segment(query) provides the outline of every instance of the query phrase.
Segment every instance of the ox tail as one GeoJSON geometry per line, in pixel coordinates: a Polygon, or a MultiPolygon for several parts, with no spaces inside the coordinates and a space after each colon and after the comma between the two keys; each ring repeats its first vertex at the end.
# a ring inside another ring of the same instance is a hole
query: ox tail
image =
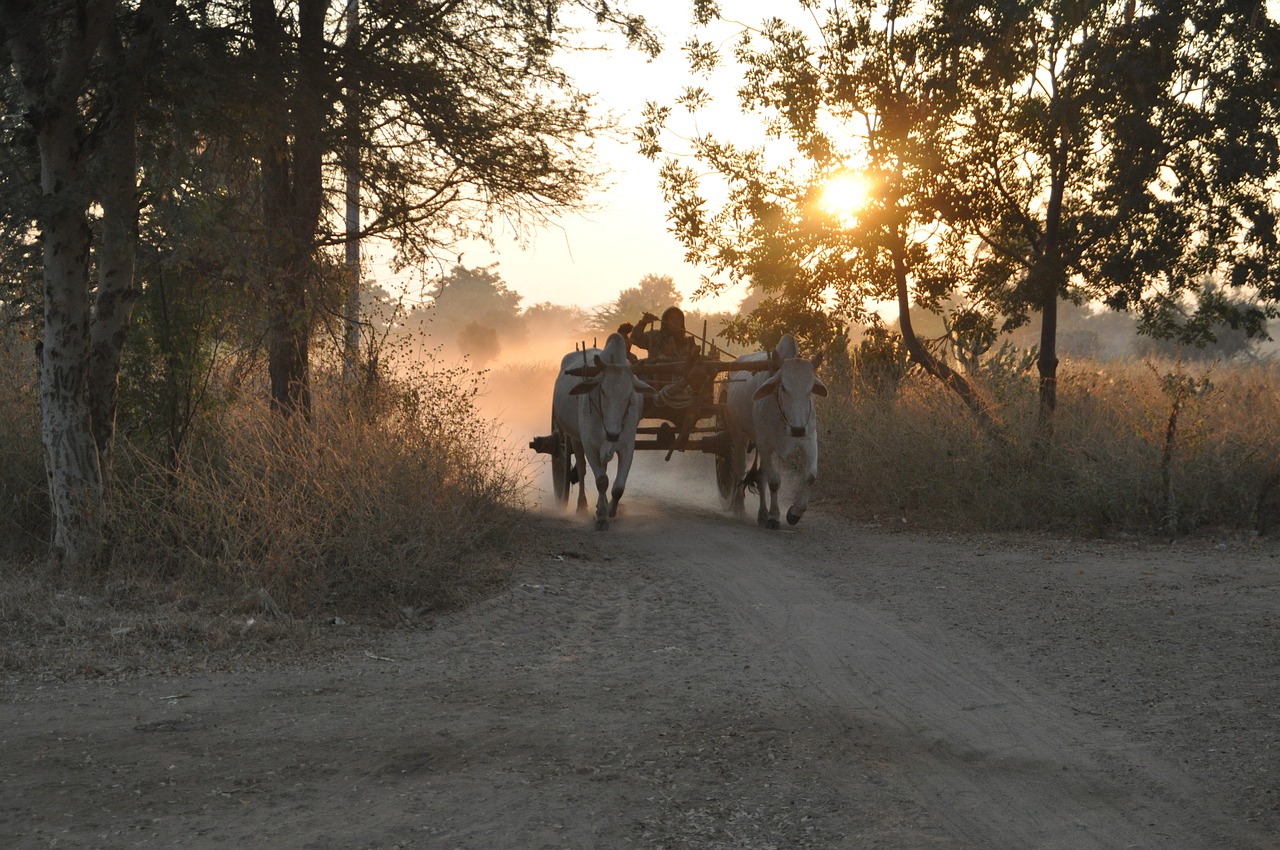
{"type": "Polygon", "coordinates": [[[741,483],[744,489],[753,493],[760,493],[760,479],[759,456],[758,451],[753,460],[752,468],[745,475],[741,483]]]}
{"type": "Polygon", "coordinates": [[[567,484],[571,487],[579,482],[580,472],[576,459],[572,464],[567,477],[567,484]]]}

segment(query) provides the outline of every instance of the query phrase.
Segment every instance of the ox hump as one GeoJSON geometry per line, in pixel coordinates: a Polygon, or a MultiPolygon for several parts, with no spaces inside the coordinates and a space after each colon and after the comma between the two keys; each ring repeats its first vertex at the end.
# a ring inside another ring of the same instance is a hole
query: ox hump
{"type": "Polygon", "coordinates": [[[567,369],[593,365],[595,356],[601,353],[599,349],[595,348],[589,348],[584,350],[577,350],[567,354],[562,358],[561,367],[562,372],[567,369]]]}
{"type": "Polygon", "coordinates": [[[627,345],[623,336],[616,332],[610,334],[605,343],[600,356],[603,362],[624,365],[629,364],[627,357],[627,345]]]}
{"type": "Polygon", "coordinates": [[[789,333],[782,336],[774,349],[777,355],[783,360],[795,359],[799,357],[799,351],[798,346],[793,335],[789,333]]]}

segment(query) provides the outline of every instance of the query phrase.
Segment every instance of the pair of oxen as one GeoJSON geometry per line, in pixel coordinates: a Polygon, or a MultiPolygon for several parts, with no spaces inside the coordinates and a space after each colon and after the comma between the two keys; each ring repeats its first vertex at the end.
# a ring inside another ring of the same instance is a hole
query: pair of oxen
{"type": "MultiPolygon", "coordinates": [[[[744,512],[745,491],[752,482],[759,493],[758,523],[773,530],[780,527],[778,496],[781,483],[781,463],[800,453],[803,461],[796,499],[787,512],[787,522],[797,524],[807,508],[810,487],[817,477],[817,426],[814,396],[827,396],[827,389],[817,375],[821,353],[811,359],[800,356],[794,337],[787,333],[773,351],[742,355],[736,362],[763,366],[759,371],[731,371],[726,394],[726,423],[731,442],[731,480],[735,482],[730,506],[736,515],[744,512]],[[759,467],[746,475],[746,457],[754,444],[759,467]]],[[[553,390],[553,430],[566,435],[575,458],[579,488],[578,510],[587,509],[585,469],[590,468],[597,492],[595,527],[603,531],[616,513],[630,472],[644,396],[656,391],[634,374],[622,335],[611,334],[603,348],[577,351],[565,356],[553,390]],[[608,465],[616,454],[618,461],[611,494],[609,488],[608,465]],[[594,362],[596,374],[583,377],[579,365],[594,362]]]]}

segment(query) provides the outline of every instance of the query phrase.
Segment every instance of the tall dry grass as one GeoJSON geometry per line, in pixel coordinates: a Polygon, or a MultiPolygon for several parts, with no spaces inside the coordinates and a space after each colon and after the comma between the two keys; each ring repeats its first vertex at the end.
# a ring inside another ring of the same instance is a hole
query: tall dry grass
{"type": "Polygon", "coordinates": [[[336,380],[320,384],[312,423],[284,422],[261,401],[241,400],[199,431],[176,468],[158,462],[145,452],[127,449],[116,461],[111,500],[111,572],[147,579],[191,581],[231,593],[262,593],[280,607],[298,612],[425,609],[453,603],[494,579],[494,553],[507,547],[518,532],[525,485],[522,468],[492,440],[493,429],[480,421],[457,374],[386,380],[374,391],[352,394],[336,380]]]}
{"type": "Polygon", "coordinates": [[[1037,394],[1033,375],[1026,371],[979,375],[979,388],[995,402],[1002,428],[1000,437],[983,431],[959,402],[930,379],[913,374],[891,392],[859,392],[823,405],[822,494],[860,515],[911,519],[935,527],[980,530],[1041,529],[1091,533],[1186,533],[1209,528],[1248,530],[1274,522],[1273,493],[1280,465],[1280,368],[1268,361],[1196,366],[1171,362],[1108,363],[1064,362],[1060,370],[1057,411],[1051,440],[1042,440],[1037,425],[1037,394]]]}
{"type": "MultiPolygon", "coordinates": [[[[450,604],[492,581],[502,553],[521,532],[527,473],[523,459],[501,447],[474,405],[474,390],[464,373],[419,371],[393,379],[385,375],[372,388],[355,392],[339,378],[322,373],[316,381],[314,418],[310,424],[284,422],[267,408],[265,388],[239,386],[225,391],[225,401],[200,418],[177,459],[123,421],[107,476],[109,549],[95,576],[63,576],[64,581],[115,582],[139,588],[168,587],[187,598],[235,599],[249,593],[288,613],[420,610],[450,604]]],[[[0,508],[0,556],[11,563],[10,573],[39,574],[50,530],[33,368],[10,350],[0,373],[0,508]]]]}

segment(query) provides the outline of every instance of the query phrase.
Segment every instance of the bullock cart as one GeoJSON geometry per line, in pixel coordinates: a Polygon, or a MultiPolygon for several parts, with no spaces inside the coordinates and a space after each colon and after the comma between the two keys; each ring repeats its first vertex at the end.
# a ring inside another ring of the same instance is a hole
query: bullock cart
{"type": "MultiPolygon", "coordinates": [[[[636,451],[662,451],[669,461],[675,452],[695,451],[715,455],[716,484],[723,504],[727,507],[732,497],[734,484],[731,473],[731,443],[726,424],[725,403],[727,374],[734,371],[761,371],[769,368],[769,363],[738,363],[705,337],[705,326],[703,335],[689,334],[699,347],[684,359],[637,359],[632,368],[636,376],[654,388],[655,394],[645,395],[635,445],[636,451]]],[[[553,425],[552,434],[536,437],[528,444],[534,451],[551,456],[553,488],[558,504],[565,505],[576,480],[572,454],[566,435],[558,432],[553,425]]],[[[586,361],[585,346],[582,365],[566,370],[567,374],[590,378],[599,372],[598,367],[586,361]]]]}

